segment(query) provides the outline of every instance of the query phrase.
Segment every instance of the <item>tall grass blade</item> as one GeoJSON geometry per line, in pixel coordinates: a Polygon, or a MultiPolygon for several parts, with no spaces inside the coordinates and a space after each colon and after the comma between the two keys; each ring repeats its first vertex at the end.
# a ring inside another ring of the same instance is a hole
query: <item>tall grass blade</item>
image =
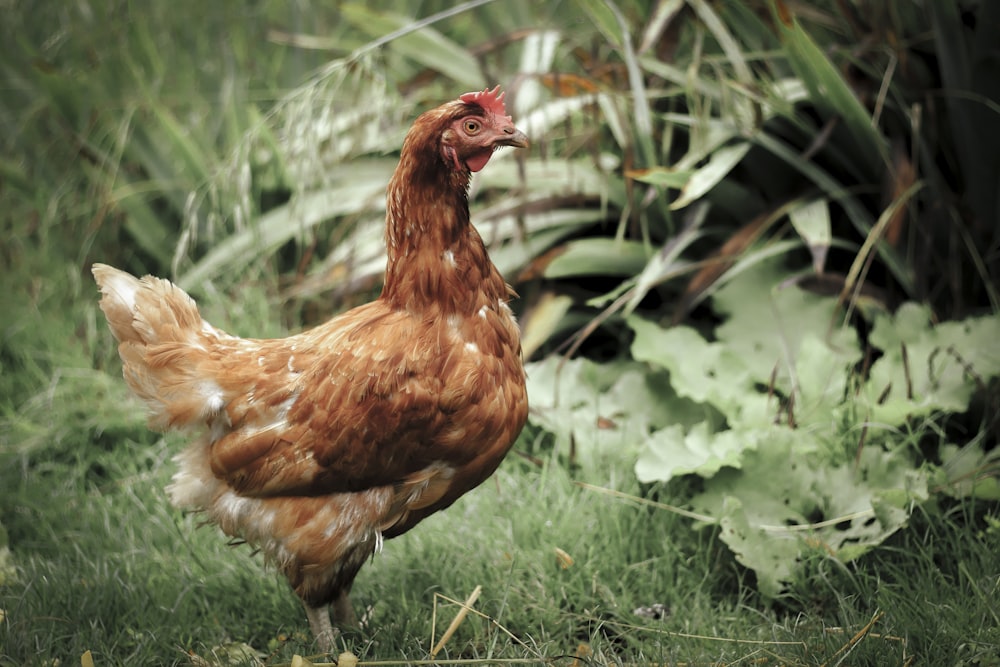
{"type": "Polygon", "coordinates": [[[847,127],[853,153],[860,157],[854,164],[869,182],[878,181],[882,170],[889,162],[887,145],[885,139],[874,126],[870,114],[858,99],[844,78],[798,21],[789,5],[783,0],[772,0],[771,6],[783,45],[790,64],[809,91],[811,101],[828,115],[842,120],[847,127]]]}

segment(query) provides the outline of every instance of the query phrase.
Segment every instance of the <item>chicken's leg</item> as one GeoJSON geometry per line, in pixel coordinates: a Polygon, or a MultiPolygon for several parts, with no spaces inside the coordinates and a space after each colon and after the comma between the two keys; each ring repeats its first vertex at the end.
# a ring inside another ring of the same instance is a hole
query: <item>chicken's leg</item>
{"type": "Polygon", "coordinates": [[[334,623],[338,628],[357,627],[358,623],[353,607],[350,601],[348,592],[342,591],[337,598],[332,601],[331,606],[331,611],[334,623]]]}
{"type": "Polygon", "coordinates": [[[341,592],[337,598],[333,600],[331,604],[318,607],[313,607],[307,604],[304,605],[309,624],[318,646],[321,651],[328,654],[333,648],[333,643],[340,628],[357,626],[357,620],[347,592],[341,592]],[[333,623],[331,623],[331,610],[333,617],[333,623]]]}
{"type": "Polygon", "coordinates": [[[320,650],[325,653],[329,653],[333,648],[333,643],[337,633],[332,626],[329,613],[329,606],[325,605],[318,607],[313,607],[307,604],[304,604],[307,617],[314,637],[320,650]]]}

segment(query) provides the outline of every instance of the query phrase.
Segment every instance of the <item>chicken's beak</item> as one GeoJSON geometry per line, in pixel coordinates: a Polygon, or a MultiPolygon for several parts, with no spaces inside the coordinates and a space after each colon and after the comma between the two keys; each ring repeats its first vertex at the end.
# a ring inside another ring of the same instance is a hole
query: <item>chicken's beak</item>
{"type": "Polygon", "coordinates": [[[512,126],[508,126],[503,128],[502,132],[495,141],[494,143],[495,147],[508,146],[519,148],[526,148],[529,144],[528,138],[523,132],[512,126]]]}

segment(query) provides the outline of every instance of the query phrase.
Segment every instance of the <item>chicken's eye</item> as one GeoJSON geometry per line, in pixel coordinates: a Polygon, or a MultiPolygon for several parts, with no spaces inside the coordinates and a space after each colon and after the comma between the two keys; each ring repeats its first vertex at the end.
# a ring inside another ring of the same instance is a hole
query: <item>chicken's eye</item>
{"type": "Polygon", "coordinates": [[[478,133],[481,127],[480,123],[475,120],[469,119],[464,122],[464,128],[466,132],[471,135],[478,133]]]}

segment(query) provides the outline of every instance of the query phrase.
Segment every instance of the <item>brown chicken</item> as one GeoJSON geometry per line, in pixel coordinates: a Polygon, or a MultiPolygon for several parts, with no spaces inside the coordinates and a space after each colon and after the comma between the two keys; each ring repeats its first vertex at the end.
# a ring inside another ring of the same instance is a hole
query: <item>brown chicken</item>
{"type": "Polygon", "coordinates": [[[358,570],[388,539],[404,533],[430,514],[447,507],[493,473],[522,429],[528,411],[518,327],[507,303],[513,293],[489,258],[480,235],[470,223],[467,194],[471,173],[482,169],[498,147],[527,147],[527,137],[514,127],[497,89],[467,94],[419,116],[408,133],[387,192],[386,233],[388,260],[381,297],[340,315],[315,328],[284,339],[244,339],[227,334],[203,320],[193,300],[172,282],[152,277],[138,278],[101,264],[92,269],[102,293],[100,305],[118,342],[127,384],[148,406],[152,429],[190,429],[198,435],[176,459],[180,467],[167,490],[174,506],[203,512],[225,533],[255,546],[285,575],[305,606],[310,626],[322,651],[330,651],[335,635],[329,609],[337,626],[356,622],[348,595],[358,570]]]}

